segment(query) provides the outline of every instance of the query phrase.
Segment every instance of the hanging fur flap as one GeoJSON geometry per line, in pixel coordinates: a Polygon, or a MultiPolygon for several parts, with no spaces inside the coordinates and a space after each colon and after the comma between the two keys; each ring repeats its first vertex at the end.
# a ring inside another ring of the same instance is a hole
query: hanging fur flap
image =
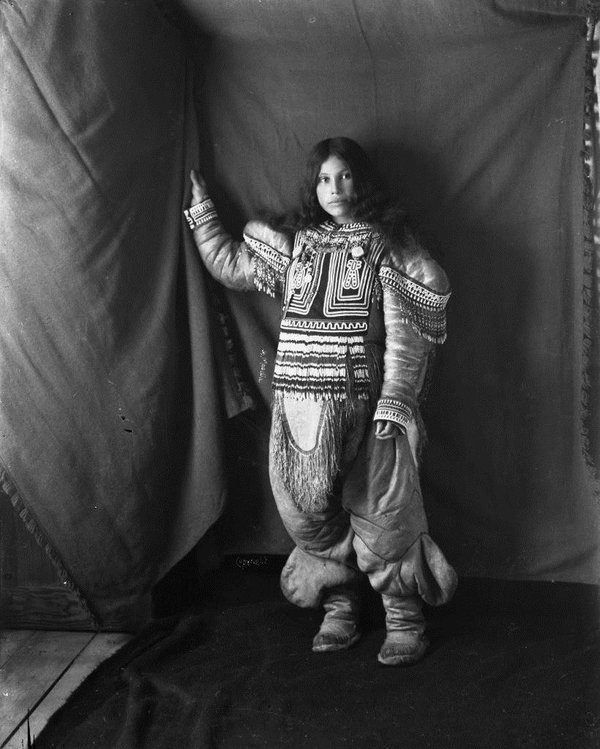
{"type": "Polygon", "coordinates": [[[321,512],[325,510],[340,466],[342,443],[342,437],[346,430],[346,425],[352,414],[347,401],[338,401],[328,400],[323,402],[315,447],[307,451],[301,449],[293,439],[285,411],[284,396],[275,391],[272,410],[272,453],[271,458],[275,463],[284,483],[294,502],[302,510],[308,512],[321,512]]]}

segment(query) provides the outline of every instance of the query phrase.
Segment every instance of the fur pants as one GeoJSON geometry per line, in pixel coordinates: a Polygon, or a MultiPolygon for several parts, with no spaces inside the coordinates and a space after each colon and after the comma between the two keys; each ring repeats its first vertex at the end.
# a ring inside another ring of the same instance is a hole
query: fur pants
{"type": "MultiPolygon", "coordinates": [[[[397,596],[418,595],[431,605],[439,605],[450,599],[456,586],[456,574],[428,533],[415,456],[416,428],[405,435],[383,440],[375,438],[371,411],[366,402],[358,402],[353,422],[343,436],[339,471],[325,507],[316,511],[303,509],[287,487],[273,455],[274,445],[271,441],[270,477],[273,492],[282,521],[296,546],[283,569],[281,583],[283,592],[290,601],[300,606],[318,607],[325,591],[334,586],[351,583],[366,574],[372,587],[381,594],[397,596]]],[[[293,435],[295,426],[286,423],[286,431],[293,435]]],[[[306,487],[310,487],[311,475],[306,477],[306,487]]],[[[273,425],[273,434],[279,425],[273,425]]]]}

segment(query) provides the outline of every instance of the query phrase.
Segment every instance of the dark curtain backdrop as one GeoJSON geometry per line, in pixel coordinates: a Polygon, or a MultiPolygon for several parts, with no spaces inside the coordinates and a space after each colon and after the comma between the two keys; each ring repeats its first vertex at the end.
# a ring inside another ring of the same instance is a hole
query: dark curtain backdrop
{"type": "MultiPolygon", "coordinates": [[[[227,227],[238,235],[244,221],[265,206],[279,211],[295,204],[304,155],[314,142],[329,135],[348,134],[367,146],[390,185],[435,232],[454,291],[449,308],[449,340],[441,352],[434,387],[425,412],[431,438],[423,474],[432,531],[463,574],[598,581],[598,510],[581,440],[584,360],[583,131],[585,40],[584,4],[479,0],[422,3],[321,1],[261,3],[179,0],[187,14],[187,28],[196,43],[197,105],[202,141],[201,165],[227,227]]],[[[276,304],[257,296],[228,295],[256,384],[268,401],[278,312],[276,304]]],[[[237,547],[249,551],[266,530],[270,549],[285,547],[265,517],[264,499],[234,510],[230,527],[237,547]]],[[[599,419],[598,402],[591,402],[588,423],[599,419]]],[[[252,471],[245,454],[236,476],[252,471]]],[[[264,440],[266,431],[261,420],[252,426],[264,440]]],[[[264,475],[267,452],[257,455],[264,475]]]]}
{"type": "Polygon", "coordinates": [[[74,585],[102,626],[131,626],[147,617],[150,592],[157,579],[194,546],[219,515],[224,501],[219,383],[210,331],[210,310],[199,262],[180,226],[184,167],[198,140],[191,132],[189,73],[181,37],[152,2],[34,2],[1,3],[0,248],[0,463],[5,494],[55,559],[65,580],[74,585]]]}
{"type": "MultiPolygon", "coordinates": [[[[235,543],[243,546],[259,515],[271,532],[251,539],[253,550],[279,552],[289,548],[264,481],[265,410],[248,417],[226,455],[220,445],[224,418],[243,408],[225,351],[214,300],[180,215],[189,197],[188,168],[201,165],[226,225],[234,233],[262,207],[280,210],[293,204],[305,151],[320,137],[344,133],[363,142],[395,191],[436,230],[440,256],[455,289],[449,308],[449,340],[442,350],[426,416],[430,439],[423,476],[432,531],[461,574],[598,582],[598,510],[581,440],[583,373],[583,179],[582,164],[585,38],[583,2],[527,3],[468,0],[437,2],[182,0],[178,3],[21,0],[1,3],[0,255],[0,458],[5,491],[103,625],[131,619],[155,581],[199,541],[222,512],[227,472],[233,498],[250,476],[257,491],[246,508],[233,511],[235,543]]],[[[226,301],[258,401],[268,404],[278,306],[255,295],[228,295],[226,301]]]]}

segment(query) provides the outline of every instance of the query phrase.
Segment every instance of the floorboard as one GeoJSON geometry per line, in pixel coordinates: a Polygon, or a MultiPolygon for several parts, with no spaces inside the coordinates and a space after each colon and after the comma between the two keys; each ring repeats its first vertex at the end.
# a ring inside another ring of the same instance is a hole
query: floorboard
{"type": "MultiPolygon", "coordinates": [[[[33,638],[35,633],[30,630],[15,630],[11,631],[0,631],[0,669],[3,669],[5,665],[14,653],[29,639],[33,638]]],[[[0,684],[2,683],[0,679],[0,684]]],[[[1,679],[1,671],[0,676],[1,679]]]]}
{"type": "Polygon", "coordinates": [[[0,632],[0,748],[5,749],[24,749],[27,745],[27,715],[32,738],[39,734],[53,713],[60,708],[71,694],[96,667],[129,640],[129,635],[116,633],[98,634],[87,632],[58,632],[18,630],[0,632]]]}

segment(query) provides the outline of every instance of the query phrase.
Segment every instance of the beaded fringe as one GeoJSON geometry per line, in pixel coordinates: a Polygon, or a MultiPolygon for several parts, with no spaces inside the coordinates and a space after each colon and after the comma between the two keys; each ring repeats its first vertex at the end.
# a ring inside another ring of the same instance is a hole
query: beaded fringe
{"type": "Polygon", "coordinates": [[[271,297],[275,297],[277,293],[281,293],[282,289],[282,282],[280,274],[262,258],[258,257],[256,254],[252,254],[252,260],[254,275],[254,284],[257,290],[266,294],[271,297]]]}
{"type": "Polygon", "coordinates": [[[287,424],[282,393],[275,393],[272,408],[271,447],[271,457],[281,477],[284,486],[299,509],[305,512],[315,513],[326,511],[341,462],[343,436],[353,420],[353,406],[351,401],[327,400],[324,404],[316,447],[309,452],[303,451],[294,444],[287,424]]]}
{"type": "Polygon", "coordinates": [[[344,439],[355,423],[355,404],[357,400],[368,400],[370,409],[374,410],[381,389],[382,377],[381,351],[376,347],[367,346],[366,351],[366,361],[368,373],[368,388],[360,396],[337,398],[329,396],[324,399],[319,433],[316,446],[312,451],[303,451],[294,444],[287,422],[283,403],[284,397],[295,397],[302,399],[306,397],[305,393],[280,390],[274,390],[272,407],[271,456],[284,485],[297,507],[304,512],[322,512],[326,510],[340,469],[344,439]]]}
{"type": "Polygon", "coordinates": [[[282,331],[279,342],[273,384],[273,390],[304,397],[335,399],[351,398],[369,399],[372,387],[370,371],[363,336],[325,336],[318,338],[312,335],[282,331]]]}

